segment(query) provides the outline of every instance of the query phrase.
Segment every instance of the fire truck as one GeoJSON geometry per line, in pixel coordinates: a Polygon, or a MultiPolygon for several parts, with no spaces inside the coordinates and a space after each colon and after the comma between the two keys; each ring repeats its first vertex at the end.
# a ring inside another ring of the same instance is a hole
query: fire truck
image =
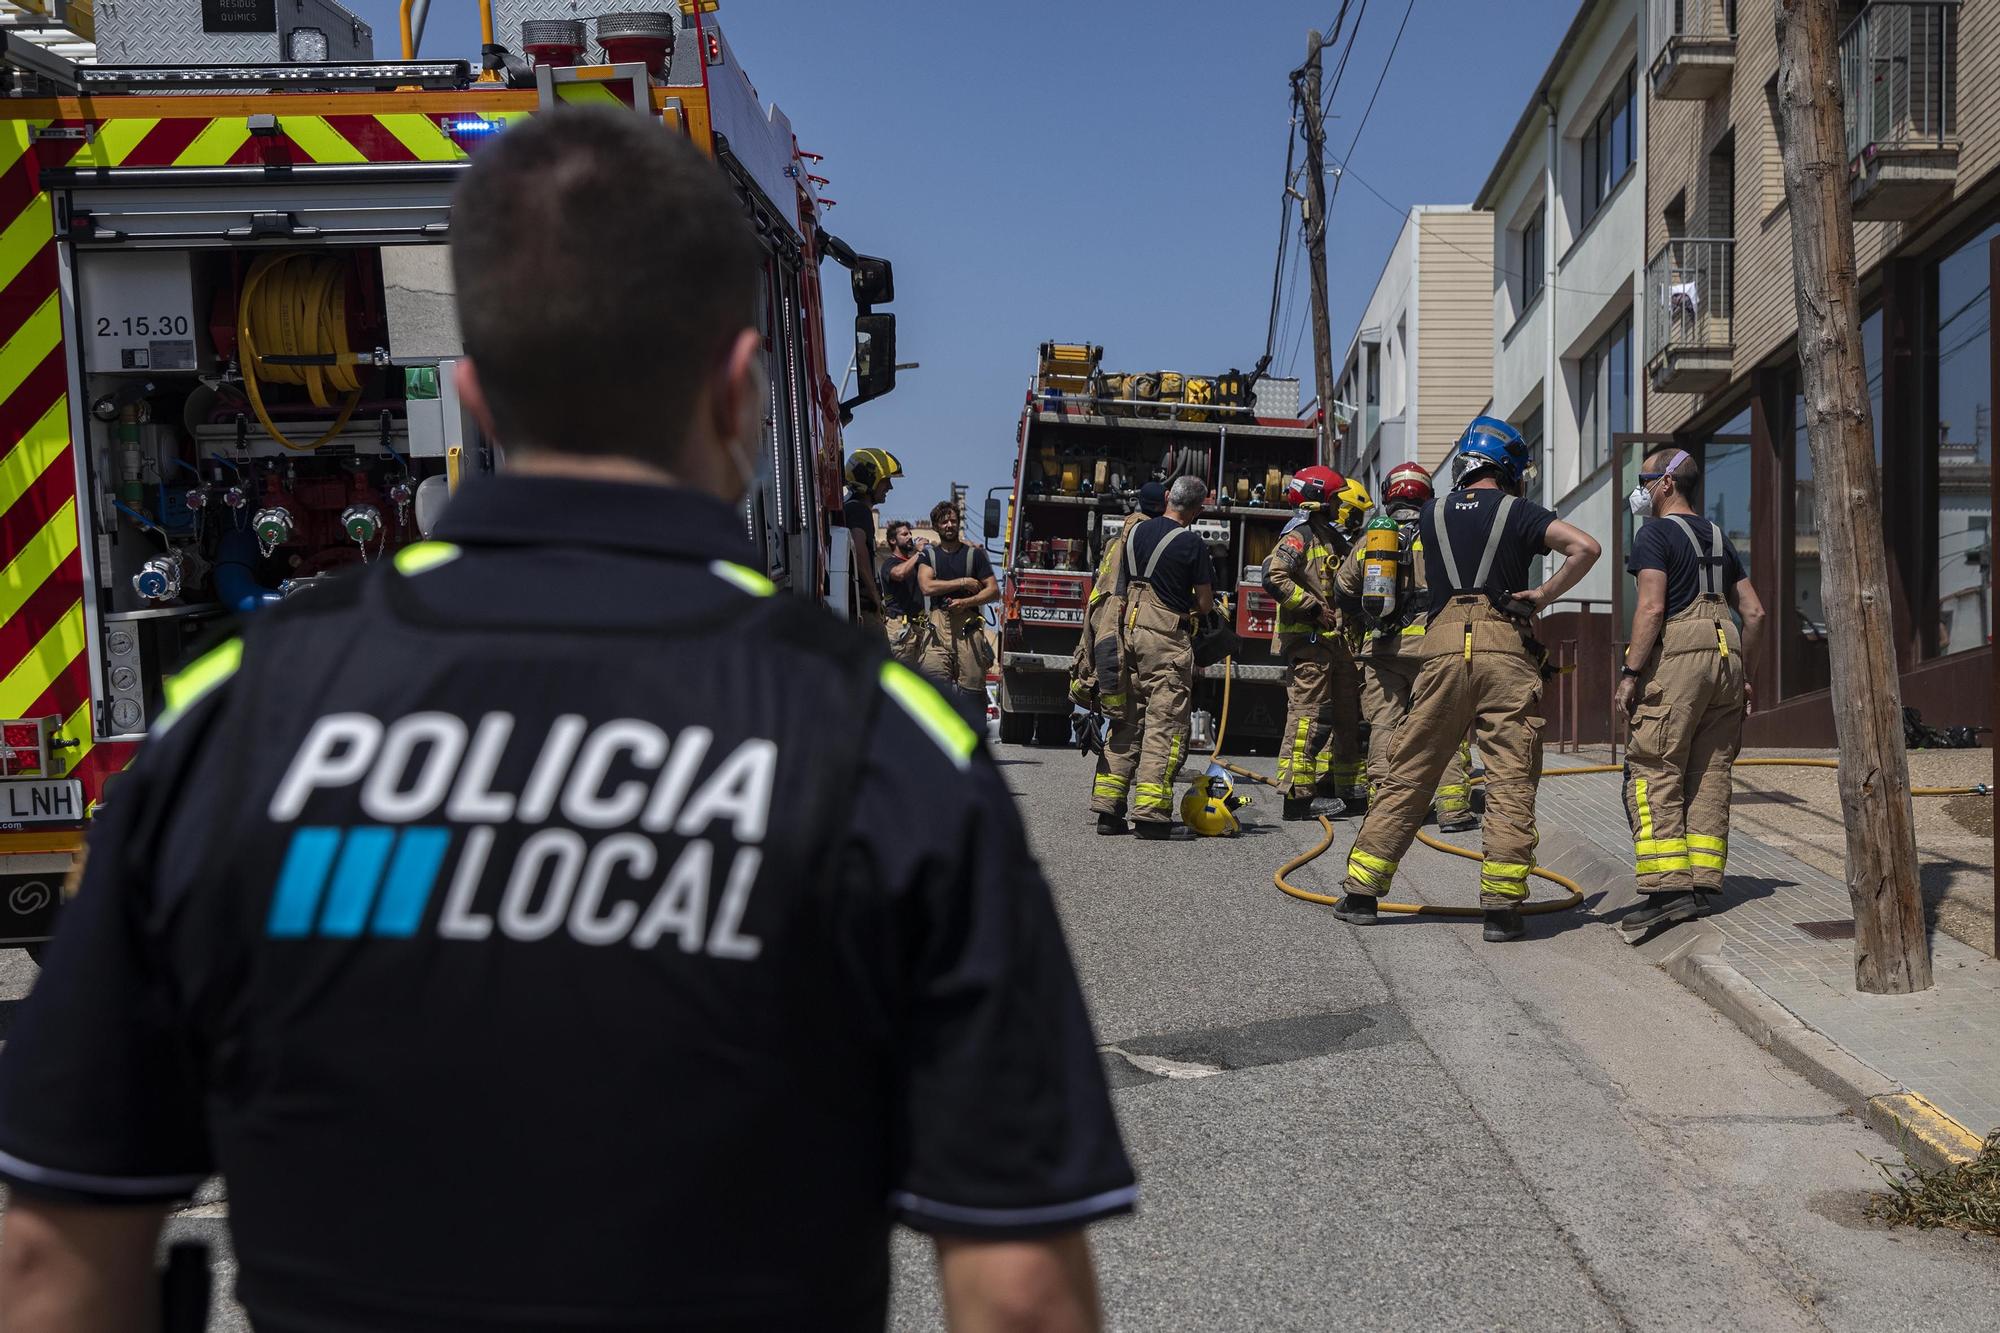
{"type": "MultiPolygon", "coordinates": [[[[1228,373],[1106,372],[1097,344],[1043,343],[1019,421],[1014,484],[988,496],[986,531],[1004,534],[1005,591],[1002,604],[999,698],[1001,739],[1010,742],[1064,743],[1070,736],[1068,673],[1101,556],[1136,510],[1136,492],[1145,482],[1194,475],[1208,484],[1211,499],[1195,529],[1207,544],[1217,573],[1216,594],[1227,598],[1244,651],[1233,661],[1229,737],[1274,740],[1283,730],[1283,663],[1271,651],[1276,606],[1262,588],[1261,567],[1293,511],[1283,504],[1283,486],[1298,469],[1323,461],[1316,426],[1299,418],[1299,381],[1228,373]]],[[[1215,714],[1220,707],[1225,667],[1220,663],[1198,670],[1193,707],[1215,714]]]]}
{"type": "Polygon", "coordinates": [[[524,117],[561,104],[620,106],[690,138],[725,170],[766,248],[762,310],[771,394],[759,479],[741,515],[773,581],[798,595],[826,597],[836,581],[843,424],[855,406],[894,387],[893,271],[827,233],[816,157],[802,150],[784,113],[759,101],[707,0],[663,0],[661,13],[633,13],[633,0],[482,0],[482,60],[418,58],[421,4],[403,4],[402,60],[373,60],[369,29],[329,0],[218,7],[180,0],[90,7],[52,0],[0,0],[40,20],[0,35],[0,520],[0,944],[45,939],[88,815],[160,711],[162,677],[225,617],[243,615],[418,541],[459,483],[493,467],[499,443],[484,439],[458,399],[449,259],[453,186],[474,156],[524,117]],[[843,403],[826,370],[820,264],[829,257],[848,270],[857,308],[857,395],[843,403]]]}

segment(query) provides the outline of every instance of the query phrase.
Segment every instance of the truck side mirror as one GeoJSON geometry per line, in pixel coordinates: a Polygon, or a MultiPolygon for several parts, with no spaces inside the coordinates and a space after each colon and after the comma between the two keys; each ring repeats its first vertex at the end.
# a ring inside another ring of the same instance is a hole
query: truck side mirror
{"type": "Polygon", "coordinates": [[[988,496],[985,502],[983,517],[983,530],[988,536],[989,540],[998,540],[1002,535],[1003,514],[1000,499],[996,496],[988,496]]]}
{"type": "Polygon", "coordinates": [[[893,267],[889,260],[871,256],[856,255],[851,272],[851,284],[855,305],[864,310],[874,305],[891,303],[894,297],[893,267]]]}
{"type": "Polygon", "coordinates": [[[896,317],[892,314],[870,313],[857,316],[855,321],[857,394],[841,405],[844,413],[857,405],[882,397],[894,389],[896,382],[896,317]]]}

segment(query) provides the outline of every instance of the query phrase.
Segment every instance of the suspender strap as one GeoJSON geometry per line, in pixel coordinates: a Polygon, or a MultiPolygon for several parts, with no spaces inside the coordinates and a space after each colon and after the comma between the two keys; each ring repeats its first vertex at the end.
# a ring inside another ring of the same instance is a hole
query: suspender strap
{"type": "Polygon", "coordinates": [[[1699,591],[1706,595],[1721,595],[1722,568],[1724,563],[1722,552],[1722,535],[1718,524],[1711,524],[1712,552],[1705,553],[1700,540],[1684,516],[1677,514],[1666,516],[1685,536],[1694,553],[1699,591]]]}
{"type": "Polygon", "coordinates": [[[1141,581],[1150,583],[1157,568],[1168,547],[1178,538],[1188,533],[1188,527],[1178,525],[1161,539],[1150,554],[1142,574],[1138,576],[1141,581]]]}
{"type": "Polygon", "coordinates": [[[1476,592],[1484,589],[1506,529],[1508,519],[1516,497],[1503,494],[1494,511],[1492,521],[1474,578],[1469,585],[1463,578],[1448,533],[1448,508],[1443,503],[1433,506],[1434,523],[1439,549],[1453,594],[1476,592]]]}

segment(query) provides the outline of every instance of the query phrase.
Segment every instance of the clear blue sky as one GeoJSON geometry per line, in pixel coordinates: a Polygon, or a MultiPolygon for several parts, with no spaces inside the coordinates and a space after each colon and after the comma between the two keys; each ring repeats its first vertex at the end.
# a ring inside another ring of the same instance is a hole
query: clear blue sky
{"type": "MultiPolygon", "coordinates": [[[[1207,372],[1252,365],[1264,349],[1288,128],[1288,72],[1302,61],[1307,29],[1330,24],[1340,0],[1261,0],[1228,6],[1177,0],[1028,0],[975,6],[967,0],[723,0],[718,19],[763,97],[787,111],[805,148],[825,155],[830,228],[860,250],[895,261],[901,360],[921,362],[890,397],[859,409],[847,443],[888,447],[907,469],[887,513],[918,515],[958,480],[978,496],[1010,479],[1015,428],[1037,345],[1046,339],[1102,343],[1108,369],[1207,372]]],[[[1354,155],[1353,172],[1399,205],[1470,201],[1574,13],[1578,0],[1418,0],[1354,155]]],[[[1346,346],[1400,225],[1400,214],[1350,179],[1332,207],[1328,246],[1335,358],[1346,346]]],[[[1404,14],[1405,0],[1370,0],[1329,124],[1330,152],[1345,155],[1404,14]]],[[[424,54],[477,56],[473,0],[436,0],[424,54]]],[[[396,51],[394,0],[346,0],[375,27],[380,55],[396,51]]],[[[1301,339],[1306,284],[1301,271],[1281,340],[1288,353],[1301,339]]],[[[1311,379],[1310,347],[1280,357],[1274,370],[1311,379]]],[[[830,346],[849,346],[851,310],[834,309],[830,346]]]]}

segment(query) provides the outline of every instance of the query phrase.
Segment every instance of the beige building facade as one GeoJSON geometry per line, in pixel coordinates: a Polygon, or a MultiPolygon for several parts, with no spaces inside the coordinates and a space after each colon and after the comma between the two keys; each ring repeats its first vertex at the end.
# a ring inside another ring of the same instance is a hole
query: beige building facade
{"type": "MultiPolygon", "coordinates": [[[[2000,271],[2000,4],[1876,0],[1841,5],[1841,57],[1863,332],[1905,699],[1936,723],[1991,723],[1993,411],[2000,371],[1990,330],[1993,276],[2000,271]]],[[[1621,448],[1613,494],[1628,490],[1642,454],[1666,441],[1697,454],[1706,473],[1702,509],[1731,535],[1772,615],[1773,630],[1755,670],[1761,706],[1749,739],[1798,744],[1832,738],[1814,479],[1799,395],[1792,219],[1784,194],[1777,125],[1775,0],[1649,0],[1639,68],[1644,89],[1646,258],[1640,300],[1644,441],[1621,448]]],[[[1621,624],[1630,618],[1632,581],[1617,575],[1621,624]]],[[[1631,520],[1619,520],[1615,552],[1630,542],[1631,520]]]]}

